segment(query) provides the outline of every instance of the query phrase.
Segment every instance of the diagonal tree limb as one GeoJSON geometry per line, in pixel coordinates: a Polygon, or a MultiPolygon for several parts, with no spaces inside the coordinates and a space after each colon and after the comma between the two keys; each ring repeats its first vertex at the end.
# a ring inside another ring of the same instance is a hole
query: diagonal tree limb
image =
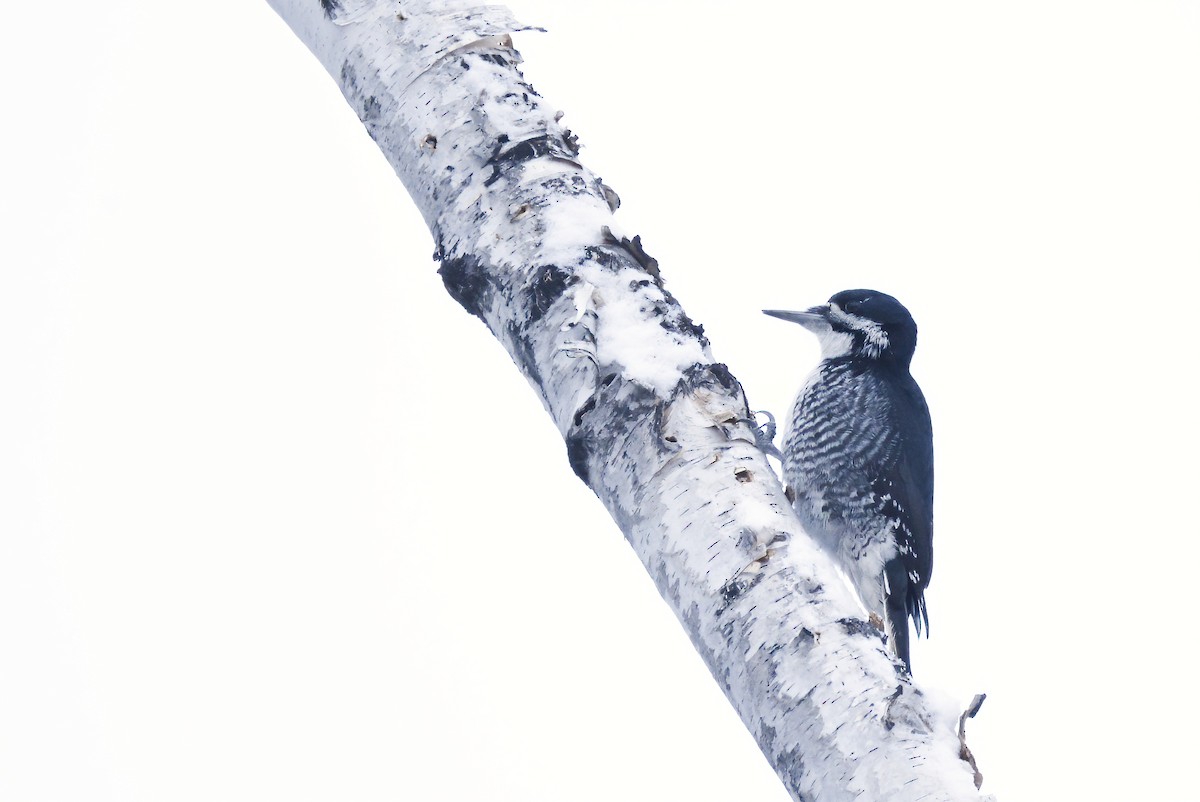
{"type": "Polygon", "coordinates": [[[803,533],[767,460],[755,445],[754,424],[740,386],[724,365],[713,362],[705,336],[663,286],[657,265],[635,237],[622,236],[614,218],[616,195],[579,162],[577,141],[522,76],[509,34],[523,29],[505,8],[456,2],[379,2],[375,0],[270,0],[271,4],[326,67],[411,194],[433,234],[446,290],[501,341],[539,395],[565,439],[570,465],[605,504],[684,626],[699,653],[796,800],[978,800],[970,767],[960,759],[954,720],[936,714],[885,649],[825,555],[803,533]]]}

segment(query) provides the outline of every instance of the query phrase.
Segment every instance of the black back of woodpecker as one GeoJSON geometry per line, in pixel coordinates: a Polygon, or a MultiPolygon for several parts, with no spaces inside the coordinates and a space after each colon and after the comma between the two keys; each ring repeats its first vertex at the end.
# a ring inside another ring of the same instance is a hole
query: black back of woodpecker
{"type": "Polygon", "coordinates": [[[796,398],[784,438],[782,461],[785,481],[793,497],[793,507],[807,531],[832,554],[851,579],[874,622],[884,630],[894,652],[911,672],[908,621],[910,617],[918,634],[929,628],[924,596],[932,568],[933,449],[930,417],[923,394],[908,370],[917,340],[917,326],[906,308],[890,295],[862,289],[838,292],[825,304],[800,312],[764,310],[765,314],[799,324],[819,337],[823,358],[796,398]]]}

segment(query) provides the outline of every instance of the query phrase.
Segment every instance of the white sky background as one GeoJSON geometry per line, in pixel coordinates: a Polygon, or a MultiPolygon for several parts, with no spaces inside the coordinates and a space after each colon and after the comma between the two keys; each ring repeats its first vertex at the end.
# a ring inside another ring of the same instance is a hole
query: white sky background
{"type": "MultiPolygon", "coordinates": [[[[442,291],[429,237],[408,197],[329,78],[263,1],[181,4],[65,1],[5,15],[0,32],[0,448],[0,799],[26,802],[246,800],[786,800],[786,796],[601,505],[570,471],[553,425],[500,346],[442,291]]],[[[581,137],[584,160],[621,194],[624,234],[641,234],[673,291],[747,388],[753,405],[783,414],[818,353],[810,334],[758,314],[762,307],[804,308],[850,286],[894,293],[915,313],[922,335],[914,367],[933,409],[938,463],[936,565],[928,597],[934,638],[914,647],[919,682],[958,703],[983,690],[990,698],[969,732],[989,789],[1004,800],[1194,798],[1197,518],[1196,273],[1200,258],[1200,10],[1193,2],[795,3],[757,13],[746,4],[513,0],[518,17],[551,30],[518,37],[527,76],[581,137]]]]}

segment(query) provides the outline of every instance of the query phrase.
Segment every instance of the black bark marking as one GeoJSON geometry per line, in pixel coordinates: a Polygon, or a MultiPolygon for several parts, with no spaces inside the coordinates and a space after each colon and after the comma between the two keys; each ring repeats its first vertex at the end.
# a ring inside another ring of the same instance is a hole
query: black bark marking
{"type": "Polygon", "coordinates": [[[787,777],[787,788],[796,790],[798,802],[813,802],[813,798],[801,791],[803,777],[805,773],[804,761],[799,750],[794,748],[781,753],[775,757],[778,762],[777,772],[787,777]]]}
{"type": "MultiPolygon", "coordinates": [[[[376,138],[376,124],[382,118],[382,104],[376,95],[366,95],[366,90],[360,87],[356,68],[348,59],[343,65],[340,74],[343,91],[347,101],[356,112],[372,137],[376,138]]],[[[335,13],[342,11],[341,0],[331,0],[335,13]]]]}
{"type": "Polygon", "coordinates": [[[835,622],[842,626],[848,635],[855,636],[879,636],[879,630],[868,621],[857,618],[843,618],[835,622]]]}
{"type": "Polygon", "coordinates": [[[504,172],[516,165],[542,157],[551,157],[577,164],[573,158],[574,154],[562,138],[553,134],[547,134],[518,142],[505,150],[504,146],[510,141],[507,135],[501,135],[491,157],[484,165],[492,167],[492,173],[484,182],[484,186],[490,186],[498,180],[504,172]]]}
{"type": "Polygon", "coordinates": [[[724,363],[712,363],[714,364],[704,366],[709,374],[717,381],[720,386],[728,390],[740,393],[741,387],[739,383],[724,363]]]}
{"type": "Polygon", "coordinates": [[[528,334],[525,326],[510,321],[505,327],[508,338],[512,344],[512,352],[514,360],[520,369],[539,387],[544,386],[532,340],[528,334]]]}
{"type": "MultiPolygon", "coordinates": [[[[343,65],[341,72],[341,81],[344,88],[344,93],[349,97],[357,97],[360,93],[358,89],[358,83],[357,72],[353,64],[348,59],[343,65]]],[[[336,4],[338,0],[332,0],[336,4]]]]}
{"type": "Polygon", "coordinates": [[[724,583],[720,590],[722,603],[715,613],[716,618],[720,618],[732,604],[756,586],[762,579],[764,575],[762,571],[753,571],[748,577],[744,572],[740,573],[724,583]]]}
{"type": "Polygon", "coordinates": [[[588,245],[585,250],[588,258],[594,261],[600,266],[610,270],[615,270],[623,266],[623,262],[621,258],[600,248],[588,245]]]}
{"type": "Polygon", "coordinates": [[[382,111],[382,107],[380,102],[374,95],[363,98],[360,114],[360,120],[364,123],[374,122],[380,118],[382,111]]]}
{"type": "Polygon", "coordinates": [[[358,19],[362,19],[371,9],[372,4],[365,0],[321,0],[321,6],[326,17],[339,25],[343,25],[358,19]]]}
{"type": "MultiPolygon", "coordinates": [[[[712,389],[721,393],[736,396],[740,395],[744,404],[744,393],[741,393],[741,386],[723,363],[694,363],[685,370],[682,378],[674,391],[674,395],[681,395],[703,389],[712,389]]],[[[749,418],[748,406],[742,415],[733,414],[721,423],[732,423],[749,418]]]]}
{"type": "Polygon", "coordinates": [[[693,337],[698,340],[706,347],[710,344],[704,333],[703,325],[694,323],[687,315],[680,310],[677,316],[668,321],[664,321],[664,328],[676,331],[683,335],[693,337]]]}
{"type": "Polygon", "coordinates": [[[758,543],[758,538],[755,532],[750,529],[743,529],[740,533],[736,544],[739,549],[748,552],[758,543]]]}
{"type": "MultiPolygon", "coordinates": [[[[695,339],[705,348],[710,344],[705,335],[703,326],[695,323],[687,316],[668,290],[655,280],[648,278],[631,281],[629,285],[630,292],[636,292],[653,284],[661,291],[663,297],[654,304],[653,314],[659,318],[659,325],[666,331],[679,334],[681,336],[695,339]]],[[[602,266],[612,269],[618,269],[624,265],[620,258],[601,250],[589,248],[589,256],[602,266]]],[[[603,226],[603,231],[607,232],[608,228],[603,226]]]]}
{"type": "Polygon", "coordinates": [[[502,67],[506,67],[510,65],[511,62],[503,56],[497,53],[485,53],[478,55],[481,59],[495,64],[502,67]]]}
{"type": "Polygon", "coordinates": [[[581,146],[577,135],[569,129],[564,129],[563,142],[565,146],[573,156],[577,156],[581,150],[581,146]]]}
{"type": "Polygon", "coordinates": [[[800,752],[794,748],[777,752],[775,744],[778,737],[777,730],[769,724],[763,724],[757,738],[760,748],[768,759],[788,788],[796,790],[798,802],[813,802],[813,798],[800,791],[802,784],[801,780],[805,772],[805,766],[800,752]]]}
{"type": "Polygon", "coordinates": [[[585,401],[576,412],[573,418],[573,426],[577,427],[582,425],[584,416],[593,410],[596,404],[596,399],[594,395],[585,401]]]}
{"type": "MultiPolygon", "coordinates": [[[[494,290],[487,272],[480,264],[478,259],[470,254],[443,260],[438,272],[448,292],[464,309],[483,320],[483,310],[489,306],[494,290]]],[[[435,257],[442,252],[440,247],[435,257]]]]}
{"type": "Polygon", "coordinates": [[[588,414],[595,410],[598,402],[598,396],[601,389],[611,384],[617,378],[613,373],[603,378],[596,392],[585,401],[576,412],[566,439],[569,463],[577,476],[590,488],[588,465],[593,445],[594,434],[592,429],[585,425],[588,414]]]}
{"type": "MultiPolygon", "coordinates": [[[[663,401],[645,386],[633,381],[621,381],[617,374],[611,373],[602,377],[592,397],[577,412],[566,438],[569,458],[574,472],[589,486],[602,479],[590,475],[589,464],[613,465],[622,463],[634,468],[645,466],[652,471],[657,470],[657,460],[651,455],[634,456],[633,452],[654,449],[664,451],[668,448],[655,434],[661,432],[663,420],[663,401]],[[606,453],[597,458],[595,452],[602,447],[606,453]],[[611,453],[612,459],[604,459],[611,453]]],[[[635,474],[624,478],[636,487],[644,485],[635,474]]],[[[614,512],[620,525],[629,523],[621,520],[619,512],[614,512]]]]}
{"type": "MultiPolygon", "coordinates": [[[[587,438],[581,430],[573,430],[566,439],[566,443],[569,463],[573,471],[585,485],[590,486],[588,466],[590,451],[587,438]]],[[[595,405],[589,400],[589,404],[595,405]]]]}
{"type": "MultiPolygon", "coordinates": [[[[540,183],[543,190],[543,194],[548,197],[559,194],[575,197],[592,194],[591,186],[578,172],[569,174],[559,174],[542,179],[540,183]]],[[[546,205],[543,201],[542,206],[546,205]]]]}
{"type": "Polygon", "coordinates": [[[640,235],[636,235],[631,239],[625,237],[617,238],[608,226],[603,226],[602,231],[602,244],[614,247],[619,247],[627,251],[637,264],[649,275],[658,287],[662,288],[662,281],[658,262],[645,251],[642,244],[640,235]]]}
{"type": "Polygon", "coordinates": [[[529,321],[531,325],[539,321],[554,303],[558,301],[575,280],[573,276],[557,266],[552,265],[544,267],[538,271],[529,289],[532,299],[532,304],[529,315],[529,321]]]}
{"type": "Polygon", "coordinates": [[[812,647],[818,639],[815,633],[807,628],[802,628],[796,637],[792,639],[791,644],[795,649],[808,649],[812,647]]]}
{"type": "Polygon", "coordinates": [[[773,754],[773,749],[774,743],[777,737],[777,730],[769,724],[763,723],[757,739],[764,753],[769,756],[773,754]]]}

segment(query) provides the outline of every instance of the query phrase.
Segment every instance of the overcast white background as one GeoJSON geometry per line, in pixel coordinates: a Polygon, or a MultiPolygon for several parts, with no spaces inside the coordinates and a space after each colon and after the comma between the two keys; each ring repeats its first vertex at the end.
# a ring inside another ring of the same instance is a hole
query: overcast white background
{"type": "MultiPolygon", "coordinates": [[[[148,3],[67,1],[23,6],[0,22],[0,656],[0,799],[18,802],[249,800],[786,800],[786,795],[601,506],[570,471],[554,427],[499,345],[440,288],[430,239],[408,197],[329,78],[264,2],[148,3]]],[[[517,16],[551,32],[518,36],[527,76],[581,137],[584,160],[621,194],[624,234],[640,234],[674,292],[745,386],[754,405],[783,413],[818,352],[806,332],[758,314],[762,307],[804,308],[845,287],[873,286],[905,301],[922,329],[914,368],[933,409],[937,454],[937,559],[928,598],[934,638],[915,647],[916,676],[930,692],[956,702],[989,692],[970,737],[990,790],[1005,800],[1194,800],[1198,465],[1196,322],[1200,229],[1200,5],[1189,2],[650,3],[513,0],[517,16]]]]}

